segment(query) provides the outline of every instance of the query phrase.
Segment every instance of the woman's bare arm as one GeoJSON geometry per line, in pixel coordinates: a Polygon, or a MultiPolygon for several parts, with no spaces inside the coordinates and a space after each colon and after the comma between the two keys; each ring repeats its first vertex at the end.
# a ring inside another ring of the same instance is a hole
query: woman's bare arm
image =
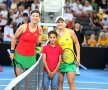
{"type": "MultiPolygon", "coordinates": [[[[17,30],[15,34],[12,38],[11,46],[11,50],[15,50],[16,41],[17,41],[20,36],[26,29],[25,30],[25,25],[21,25],[17,30]]],[[[10,55],[10,59],[13,60],[14,58],[14,53],[11,53],[10,55]]]]}
{"type": "Polygon", "coordinates": [[[14,50],[15,48],[16,42],[20,36],[25,30],[25,24],[24,24],[20,26],[15,33],[15,34],[12,39],[11,46],[11,50],[14,50]]]}
{"type": "Polygon", "coordinates": [[[80,62],[80,46],[76,35],[75,35],[74,31],[70,30],[71,36],[75,45],[77,56],[77,61],[79,65],[80,62]]]}

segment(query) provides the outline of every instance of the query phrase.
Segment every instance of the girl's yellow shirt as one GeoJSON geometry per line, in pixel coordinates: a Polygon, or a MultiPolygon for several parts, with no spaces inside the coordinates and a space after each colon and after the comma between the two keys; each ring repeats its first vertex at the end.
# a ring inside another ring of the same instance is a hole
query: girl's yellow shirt
{"type": "Polygon", "coordinates": [[[98,43],[102,46],[106,46],[108,43],[108,35],[105,39],[101,39],[99,36],[98,43]]]}

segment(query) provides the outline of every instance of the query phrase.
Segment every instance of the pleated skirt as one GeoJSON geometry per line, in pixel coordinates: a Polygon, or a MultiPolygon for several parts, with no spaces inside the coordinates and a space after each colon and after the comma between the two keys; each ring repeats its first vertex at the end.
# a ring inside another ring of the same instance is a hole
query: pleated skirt
{"type": "MultiPolygon", "coordinates": [[[[22,65],[23,68],[29,68],[36,63],[36,56],[25,56],[18,54],[15,50],[15,60],[22,65]]],[[[22,68],[21,67],[21,66],[17,64],[16,63],[16,67],[22,68]]]]}
{"type": "Polygon", "coordinates": [[[66,73],[69,72],[76,72],[76,63],[67,63],[69,64],[65,63],[61,63],[61,65],[59,67],[59,71],[62,72],[66,73]]]}

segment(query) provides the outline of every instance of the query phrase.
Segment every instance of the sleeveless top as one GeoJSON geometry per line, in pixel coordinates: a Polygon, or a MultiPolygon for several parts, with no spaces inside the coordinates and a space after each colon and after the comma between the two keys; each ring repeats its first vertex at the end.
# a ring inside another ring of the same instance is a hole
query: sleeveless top
{"type": "Polygon", "coordinates": [[[16,50],[18,54],[26,56],[34,56],[36,53],[36,48],[35,50],[36,44],[37,40],[38,42],[39,32],[39,28],[37,24],[36,31],[34,32],[30,32],[29,28],[29,24],[27,24],[27,28],[25,32],[21,34],[20,38],[19,39],[18,46],[17,44],[16,50]]]}
{"type": "MultiPolygon", "coordinates": [[[[68,29],[65,30],[65,35],[61,37],[58,37],[57,43],[63,48],[63,49],[68,48],[72,50],[74,50],[73,47],[73,41],[68,29]]],[[[74,60],[66,60],[66,62],[72,62],[74,60]]]]}

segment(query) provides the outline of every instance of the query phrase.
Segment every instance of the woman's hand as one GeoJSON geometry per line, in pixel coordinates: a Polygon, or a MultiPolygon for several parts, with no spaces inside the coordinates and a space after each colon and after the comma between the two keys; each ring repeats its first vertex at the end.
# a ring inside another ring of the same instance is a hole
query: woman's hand
{"type": "Polygon", "coordinates": [[[76,62],[77,68],[79,66],[80,62],[80,58],[78,57],[75,58],[77,59],[76,62]]]}
{"type": "Polygon", "coordinates": [[[10,56],[11,62],[14,58],[14,53],[10,53],[10,56]]]}

